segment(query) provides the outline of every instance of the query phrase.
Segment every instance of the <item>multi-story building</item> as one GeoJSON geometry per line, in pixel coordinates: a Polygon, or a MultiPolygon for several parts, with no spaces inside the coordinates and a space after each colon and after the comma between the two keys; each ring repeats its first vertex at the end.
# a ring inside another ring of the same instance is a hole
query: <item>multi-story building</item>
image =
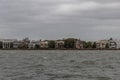
{"type": "Polygon", "coordinates": [[[35,46],[39,46],[39,41],[36,41],[35,40],[31,41],[28,45],[29,50],[30,49],[34,49],[38,47],[35,46]]]}
{"type": "Polygon", "coordinates": [[[120,49],[120,40],[117,40],[116,43],[117,45],[117,49],[120,49]]]}
{"type": "Polygon", "coordinates": [[[55,48],[64,48],[64,41],[62,40],[56,40],[55,43],[55,48]]]}
{"type": "Polygon", "coordinates": [[[44,41],[40,41],[40,48],[48,48],[49,46],[48,45],[48,41],[46,40],[44,41]]]}
{"type": "Polygon", "coordinates": [[[27,47],[28,49],[28,45],[30,42],[29,38],[24,38],[23,40],[19,41],[20,43],[20,48],[26,49],[27,47]]]}
{"type": "Polygon", "coordinates": [[[0,41],[2,44],[2,48],[4,49],[8,49],[13,48],[13,42],[17,40],[15,39],[1,39],[0,41]]]}
{"type": "Polygon", "coordinates": [[[96,42],[96,48],[102,48],[102,49],[106,48],[107,44],[108,44],[108,40],[100,40],[96,42]]]}
{"type": "Polygon", "coordinates": [[[17,40],[16,39],[13,43],[13,48],[15,49],[19,48],[20,44],[21,43],[17,40]]]}
{"type": "Polygon", "coordinates": [[[110,48],[117,48],[117,42],[111,38],[108,40],[109,49],[110,48]]]}

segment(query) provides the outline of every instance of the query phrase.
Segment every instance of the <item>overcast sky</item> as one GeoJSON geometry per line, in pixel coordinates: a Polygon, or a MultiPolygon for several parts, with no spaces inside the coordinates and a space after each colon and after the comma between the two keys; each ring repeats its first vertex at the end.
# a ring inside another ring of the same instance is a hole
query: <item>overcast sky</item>
{"type": "Polygon", "coordinates": [[[110,37],[120,39],[120,0],[0,0],[0,38],[16,38],[21,39],[25,37],[30,37],[30,39],[60,39],[66,37],[71,37],[80,38],[83,40],[91,40],[106,39],[110,37]]]}

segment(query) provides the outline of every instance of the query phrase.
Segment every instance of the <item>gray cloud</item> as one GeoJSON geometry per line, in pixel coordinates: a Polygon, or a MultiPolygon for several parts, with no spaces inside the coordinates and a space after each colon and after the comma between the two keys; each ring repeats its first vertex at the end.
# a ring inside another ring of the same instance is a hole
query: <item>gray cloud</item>
{"type": "Polygon", "coordinates": [[[119,33],[120,25],[120,0],[0,0],[0,35],[1,37],[0,38],[20,38],[20,39],[27,36],[31,38],[32,39],[57,39],[67,37],[73,37],[80,38],[84,40],[94,40],[107,38],[111,37],[120,39],[119,33]]]}

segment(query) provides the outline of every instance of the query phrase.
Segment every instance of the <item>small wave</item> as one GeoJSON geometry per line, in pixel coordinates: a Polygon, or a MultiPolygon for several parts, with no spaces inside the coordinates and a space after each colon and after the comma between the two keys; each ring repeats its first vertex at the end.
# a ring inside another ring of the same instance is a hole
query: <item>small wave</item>
{"type": "Polygon", "coordinates": [[[80,63],[83,63],[81,64],[88,65],[95,65],[96,63],[96,61],[84,61],[80,63]]]}

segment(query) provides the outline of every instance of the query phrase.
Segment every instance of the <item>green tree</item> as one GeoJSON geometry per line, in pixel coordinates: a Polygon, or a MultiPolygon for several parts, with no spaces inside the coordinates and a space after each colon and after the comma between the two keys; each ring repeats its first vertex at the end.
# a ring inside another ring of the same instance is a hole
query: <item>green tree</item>
{"type": "Polygon", "coordinates": [[[113,40],[113,38],[108,39],[111,40],[113,40]]]}
{"type": "Polygon", "coordinates": [[[27,49],[28,48],[28,44],[23,43],[18,47],[21,49],[27,49]]]}
{"type": "Polygon", "coordinates": [[[0,48],[2,48],[2,42],[0,42],[0,48]]]}
{"type": "Polygon", "coordinates": [[[86,48],[92,48],[92,42],[88,41],[90,42],[83,41],[83,47],[86,48]]]}
{"type": "Polygon", "coordinates": [[[13,48],[13,43],[10,43],[10,48],[13,48]]]}
{"type": "Polygon", "coordinates": [[[96,42],[94,42],[92,46],[92,48],[96,48],[96,42]]]}
{"type": "Polygon", "coordinates": [[[48,42],[49,49],[50,48],[55,48],[55,41],[52,40],[48,42]]]}
{"type": "Polygon", "coordinates": [[[107,43],[105,47],[105,48],[109,48],[109,44],[107,43]]]}
{"type": "Polygon", "coordinates": [[[35,47],[35,49],[39,49],[40,47],[40,45],[36,44],[35,47]]]}
{"type": "Polygon", "coordinates": [[[83,41],[83,48],[86,48],[86,41],[83,41]]]}
{"type": "Polygon", "coordinates": [[[92,48],[92,42],[88,41],[90,42],[87,42],[87,48],[92,48]]]}
{"type": "Polygon", "coordinates": [[[65,44],[65,48],[75,48],[75,40],[77,40],[73,38],[69,38],[64,40],[65,44]]]}

